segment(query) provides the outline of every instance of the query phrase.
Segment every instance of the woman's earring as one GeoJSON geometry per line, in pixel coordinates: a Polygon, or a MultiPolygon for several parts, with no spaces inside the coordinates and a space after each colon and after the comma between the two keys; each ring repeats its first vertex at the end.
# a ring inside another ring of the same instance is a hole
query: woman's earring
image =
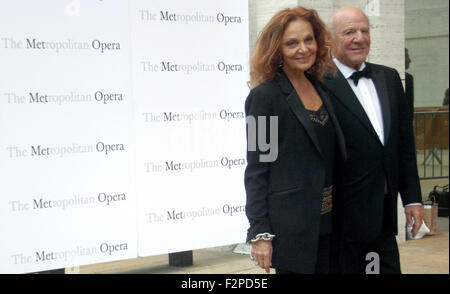
{"type": "Polygon", "coordinates": [[[283,66],[283,59],[281,55],[280,54],[279,67],[280,68],[284,67],[283,66]]]}

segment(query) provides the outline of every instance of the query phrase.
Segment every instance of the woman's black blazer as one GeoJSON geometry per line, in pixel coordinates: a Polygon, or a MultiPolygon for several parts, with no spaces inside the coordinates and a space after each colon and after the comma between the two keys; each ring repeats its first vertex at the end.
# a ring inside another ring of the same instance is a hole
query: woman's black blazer
{"type": "MultiPolygon", "coordinates": [[[[269,233],[277,235],[272,242],[273,248],[272,267],[282,269],[305,273],[313,273],[315,268],[316,256],[319,232],[321,201],[325,178],[325,167],[318,139],[308,113],[295,90],[284,72],[280,72],[273,80],[264,83],[251,90],[245,104],[246,117],[251,116],[257,121],[260,116],[266,117],[266,137],[268,142],[270,137],[269,116],[276,116],[278,120],[278,154],[276,160],[272,162],[260,162],[260,155],[269,153],[269,151],[263,152],[256,145],[256,151],[247,151],[247,165],[244,178],[247,199],[246,206],[246,212],[250,225],[247,236],[247,241],[253,239],[259,233],[269,233]]],[[[345,158],[345,147],[344,138],[335,116],[329,97],[319,81],[307,74],[319,94],[329,114],[336,131],[336,148],[341,158],[345,158]]]]}

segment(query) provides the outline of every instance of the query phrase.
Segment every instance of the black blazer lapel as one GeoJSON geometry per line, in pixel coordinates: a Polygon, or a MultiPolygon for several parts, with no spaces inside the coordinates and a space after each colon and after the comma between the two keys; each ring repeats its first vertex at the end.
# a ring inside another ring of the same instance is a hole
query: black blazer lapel
{"type": "Polygon", "coordinates": [[[345,141],[344,136],[336,117],[334,111],[330,98],[328,94],[319,83],[314,80],[313,82],[317,91],[322,99],[323,102],[329,114],[333,124],[335,128],[337,140],[339,148],[340,151],[343,156],[344,160],[346,159],[346,152],[345,141]]]}
{"type": "Polygon", "coordinates": [[[390,130],[391,124],[391,110],[389,97],[384,72],[378,68],[368,63],[365,64],[371,67],[372,75],[372,79],[374,83],[379,99],[381,107],[383,119],[384,133],[384,141],[386,145],[389,137],[390,130]]]}
{"type": "Polygon", "coordinates": [[[283,71],[277,78],[279,84],[282,91],[286,96],[286,100],[289,106],[300,123],[302,124],[313,143],[321,156],[323,156],[319,143],[318,139],[315,132],[314,127],[309,117],[309,115],[300,98],[287,77],[283,71]]]}
{"type": "Polygon", "coordinates": [[[362,123],[367,129],[371,133],[378,138],[378,136],[369,119],[364,109],[350,86],[345,78],[339,70],[337,70],[337,77],[333,77],[327,80],[327,85],[330,89],[343,105],[349,109],[362,123]]]}

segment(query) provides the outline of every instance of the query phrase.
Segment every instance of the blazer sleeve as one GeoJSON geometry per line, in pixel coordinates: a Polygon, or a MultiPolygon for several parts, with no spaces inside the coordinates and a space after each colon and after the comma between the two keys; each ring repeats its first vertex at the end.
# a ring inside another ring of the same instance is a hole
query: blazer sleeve
{"type": "Polygon", "coordinates": [[[394,70],[394,83],[398,99],[398,117],[399,121],[398,150],[399,186],[399,190],[401,197],[404,206],[410,203],[422,203],[420,183],[418,175],[416,156],[415,141],[413,130],[412,119],[404,90],[398,72],[394,70]]]}
{"type": "Polygon", "coordinates": [[[262,233],[273,233],[268,214],[268,206],[267,199],[269,188],[270,162],[260,162],[260,155],[267,153],[259,151],[258,144],[258,117],[264,116],[266,119],[266,138],[270,138],[269,135],[269,118],[272,113],[272,108],[270,99],[260,91],[255,88],[250,91],[245,103],[245,107],[246,117],[255,120],[256,124],[256,129],[247,122],[247,164],[244,176],[244,183],[246,191],[246,213],[250,226],[247,233],[247,242],[255,238],[256,235],[262,233]],[[250,145],[257,146],[255,151],[248,150],[250,145]],[[249,142],[249,139],[252,140],[256,139],[256,142],[249,142]],[[254,132],[252,136],[248,136],[250,132],[254,132]]]}

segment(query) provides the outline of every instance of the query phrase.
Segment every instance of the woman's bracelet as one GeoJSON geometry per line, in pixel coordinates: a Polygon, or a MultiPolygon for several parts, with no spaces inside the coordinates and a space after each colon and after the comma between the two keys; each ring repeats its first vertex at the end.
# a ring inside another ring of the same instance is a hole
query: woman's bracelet
{"type": "Polygon", "coordinates": [[[274,240],[272,239],[276,236],[269,233],[260,233],[262,234],[257,234],[254,239],[250,240],[251,244],[252,243],[262,240],[269,241],[274,240]]]}

